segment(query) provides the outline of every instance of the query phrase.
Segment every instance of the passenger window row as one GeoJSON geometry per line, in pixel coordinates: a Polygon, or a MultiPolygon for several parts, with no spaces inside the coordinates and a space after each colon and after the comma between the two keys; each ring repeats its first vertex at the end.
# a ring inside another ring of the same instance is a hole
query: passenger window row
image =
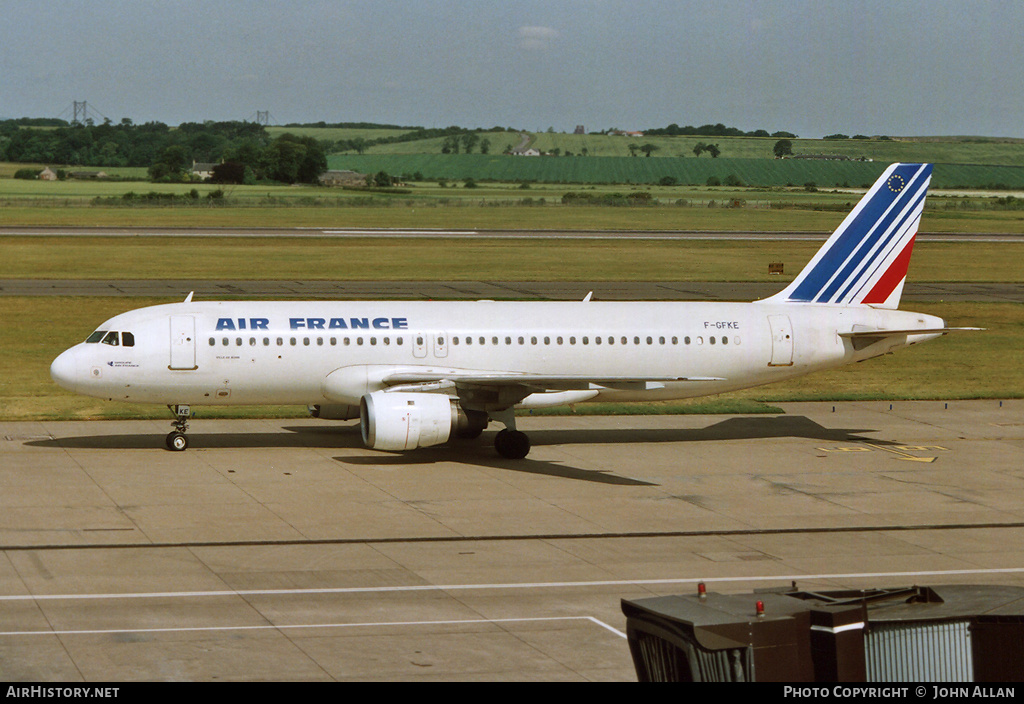
{"type": "MultiPolygon", "coordinates": [[[[355,345],[360,346],[367,344],[374,347],[379,343],[387,346],[391,345],[393,338],[395,344],[400,346],[404,344],[403,337],[392,338],[388,336],[380,338],[373,336],[366,338],[360,336],[355,338],[346,337],[342,338],[332,337],[328,338],[320,337],[315,338],[279,337],[274,338],[264,337],[259,340],[255,337],[251,337],[246,341],[241,337],[232,338],[224,337],[220,339],[220,345],[225,346],[242,346],[246,344],[252,347],[262,344],[262,346],[298,346],[301,342],[301,346],[322,346],[326,344],[330,346],[336,346],[340,343],[343,346],[355,345]]],[[[218,342],[217,338],[209,337],[209,346],[216,346],[218,342]]]]}
{"type": "MultiPolygon", "coordinates": [[[[529,345],[578,345],[601,344],[627,346],[631,343],[635,346],[648,345],[679,345],[681,339],[677,336],[668,337],[662,336],[655,337],[649,336],[622,336],[617,338],[613,336],[548,336],[532,336],[528,338],[529,345]]],[[[452,336],[451,341],[453,345],[488,345],[488,338],[484,336],[475,338],[471,336],[452,336]]],[[[702,345],[706,341],[702,335],[697,337],[685,336],[681,340],[684,345],[702,345]]],[[[522,336],[515,338],[506,335],[502,340],[507,347],[513,345],[513,339],[519,345],[527,345],[527,338],[522,336]]],[[[726,345],[730,343],[730,338],[723,336],[712,336],[707,339],[709,345],[719,343],[726,345]]],[[[490,345],[499,346],[502,341],[499,337],[494,336],[490,338],[490,345]]],[[[740,344],[740,337],[736,336],[732,338],[732,344],[740,344]]],[[[444,337],[438,337],[438,344],[444,344],[444,337]]],[[[417,344],[423,345],[423,337],[418,337],[417,344]]]]}
{"type": "MultiPolygon", "coordinates": [[[[624,336],[617,338],[613,336],[571,336],[567,338],[562,336],[532,336],[528,339],[530,345],[599,345],[613,345],[628,346],[631,342],[634,346],[649,345],[679,345],[681,339],[677,336],[668,337],[636,336],[631,337],[624,336]]],[[[264,337],[260,339],[263,346],[298,346],[301,342],[301,346],[336,346],[365,345],[375,346],[380,343],[387,347],[393,343],[390,335],[380,338],[373,336],[366,338],[360,336],[355,338],[319,337],[315,338],[305,337],[264,337]]],[[[503,339],[496,336],[488,337],[454,336],[450,339],[452,344],[470,346],[474,344],[481,346],[489,343],[495,347],[503,343],[507,346],[513,345],[513,340],[520,346],[527,344],[527,338],[522,336],[515,338],[506,335],[503,339]]],[[[219,342],[223,346],[235,346],[240,347],[246,344],[246,340],[241,337],[222,337],[219,342]]],[[[703,345],[705,341],[704,336],[684,336],[681,341],[685,345],[703,345]]],[[[708,344],[730,344],[730,337],[724,336],[710,336],[707,340],[708,344]]],[[[248,337],[247,345],[254,347],[258,345],[258,337],[248,337]]],[[[425,344],[425,337],[417,336],[414,344],[421,346],[425,344]]],[[[401,346],[405,343],[400,335],[394,338],[394,344],[401,346]]],[[[215,346],[219,343],[217,337],[209,337],[209,346],[215,346]]],[[[445,345],[445,336],[437,336],[436,345],[445,345]]],[[[734,345],[740,344],[740,337],[734,336],[731,341],[734,345]]]]}

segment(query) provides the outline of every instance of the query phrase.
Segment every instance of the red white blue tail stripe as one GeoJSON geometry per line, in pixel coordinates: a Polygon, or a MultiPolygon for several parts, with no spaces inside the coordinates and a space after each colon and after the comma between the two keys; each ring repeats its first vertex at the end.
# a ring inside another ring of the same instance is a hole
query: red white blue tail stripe
{"type": "Polygon", "coordinates": [[[898,306],[932,171],[931,164],[893,164],[882,175],[794,281],[781,293],[767,300],[774,302],[815,303],[845,305],[868,304],[893,310],[898,306]]]}

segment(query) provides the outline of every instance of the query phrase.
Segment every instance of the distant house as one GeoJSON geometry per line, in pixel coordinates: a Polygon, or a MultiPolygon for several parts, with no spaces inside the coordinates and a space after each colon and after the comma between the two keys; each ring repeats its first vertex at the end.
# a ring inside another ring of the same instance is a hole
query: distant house
{"type": "Polygon", "coordinates": [[[585,130],[584,125],[577,125],[574,130],[574,134],[580,135],[585,134],[585,130]]]}
{"type": "Polygon", "coordinates": [[[361,173],[349,170],[328,170],[319,175],[319,184],[326,186],[356,186],[365,185],[367,176],[361,173]]]}
{"type": "Polygon", "coordinates": [[[541,152],[533,147],[528,149],[515,149],[511,151],[512,155],[519,156],[541,156],[541,152]]]}
{"type": "Polygon", "coordinates": [[[96,180],[109,178],[108,174],[102,171],[95,172],[91,171],[75,171],[67,173],[69,178],[80,180],[96,180]]]}
{"type": "Polygon", "coordinates": [[[57,173],[51,170],[48,166],[39,173],[37,177],[39,180],[50,181],[55,181],[59,179],[57,173]]]}
{"type": "Polygon", "coordinates": [[[212,178],[214,168],[219,164],[213,163],[205,163],[193,161],[193,164],[189,174],[205,180],[212,178]]]}

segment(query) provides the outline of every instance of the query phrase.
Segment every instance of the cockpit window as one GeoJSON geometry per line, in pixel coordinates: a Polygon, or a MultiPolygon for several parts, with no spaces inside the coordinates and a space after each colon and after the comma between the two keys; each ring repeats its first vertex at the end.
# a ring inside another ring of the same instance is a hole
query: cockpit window
{"type": "Polygon", "coordinates": [[[134,347],[135,342],[133,333],[127,332],[120,333],[116,331],[97,330],[86,339],[86,343],[101,343],[116,346],[134,347]]]}

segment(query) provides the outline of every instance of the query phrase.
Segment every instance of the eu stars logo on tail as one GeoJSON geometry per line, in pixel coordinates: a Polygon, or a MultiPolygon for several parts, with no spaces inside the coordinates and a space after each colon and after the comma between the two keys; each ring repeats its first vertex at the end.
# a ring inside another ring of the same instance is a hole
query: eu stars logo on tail
{"type": "Polygon", "coordinates": [[[800,274],[785,290],[767,300],[772,302],[817,303],[847,305],[868,304],[887,309],[896,309],[899,303],[932,172],[932,164],[893,164],[882,175],[800,274]]]}

